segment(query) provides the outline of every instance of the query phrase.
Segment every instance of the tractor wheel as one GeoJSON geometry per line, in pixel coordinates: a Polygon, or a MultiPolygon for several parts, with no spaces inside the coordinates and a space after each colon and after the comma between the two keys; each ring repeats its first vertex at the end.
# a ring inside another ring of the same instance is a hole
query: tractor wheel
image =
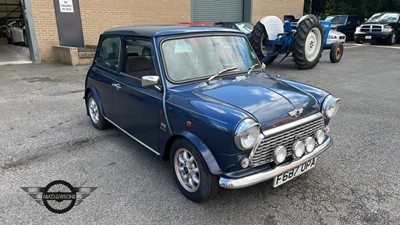
{"type": "Polygon", "coordinates": [[[343,55],[343,44],[340,42],[336,42],[331,45],[330,56],[330,60],[332,63],[336,63],[340,61],[343,55]]]}
{"type": "MultiPolygon", "coordinates": [[[[250,37],[249,40],[258,58],[261,60],[266,56],[271,49],[263,44],[264,39],[268,39],[268,35],[263,24],[259,22],[257,22],[257,23],[254,27],[250,37]]],[[[276,58],[277,57],[275,57],[265,63],[272,63],[276,58]]]]}
{"type": "Polygon", "coordinates": [[[316,66],[319,61],[323,49],[324,41],[324,33],[320,21],[313,15],[309,15],[298,24],[296,33],[294,35],[293,51],[292,52],[296,66],[300,69],[310,69],[316,66]]]}

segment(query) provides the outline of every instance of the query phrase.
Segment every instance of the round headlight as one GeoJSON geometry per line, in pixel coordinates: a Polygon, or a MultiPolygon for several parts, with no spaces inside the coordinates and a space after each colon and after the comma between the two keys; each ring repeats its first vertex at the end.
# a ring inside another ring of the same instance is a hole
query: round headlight
{"type": "Polygon", "coordinates": [[[311,137],[307,137],[304,141],[305,149],[307,153],[311,153],[314,149],[316,144],[315,139],[311,137]]]}
{"type": "Polygon", "coordinates": [[[261,132],[260,131],[260,125],[253,120],[251,119],[244,119],[238,126],[235,132],[235,138],[234,136],[236,148],[237,147],[242,150],[247,150],[252,148],[255,144],[261,132]]]}
{"type": "Polygon", "coordinates": [[[324,132],[322,130],[318,130],[315,134],[315,139],[316,139],[318,144],[322,144],[325,140],[326,137],[324,132]]]}
{"type": "Polygon", "coordinates": [[[322,108],[322,112],[325,118],[329,119],[333,117],[337,112],[339,108],[339,106],[338,101],[341,99],[335,98],[334,97],[330,95],[328,96],[327,96],[323,103],[322,108]]]}
{"type": "Polygon", "coordinates": [[[287,154],[287,152],[286,148],[282,146],[278,146],[274,151],[274,159],[277,164],[283,163],[286,158],[287,154]]]}
{"type": "Polygon", "coordinates": [[[303,142],[301,141],[295,141],[292,147],[293,156],[294,154],[295,158],[299,158],[302,157],[305,151],[305,146],[303,142]]]}

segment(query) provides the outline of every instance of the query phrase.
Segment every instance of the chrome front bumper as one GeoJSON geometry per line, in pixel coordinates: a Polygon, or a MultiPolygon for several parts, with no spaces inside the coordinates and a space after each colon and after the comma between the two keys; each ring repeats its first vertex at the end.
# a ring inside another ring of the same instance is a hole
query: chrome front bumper
{"type": "Polygon", "coordinates": [[[242,188],[254,185],[271,179],[281,174],[297,167],[316,157],[322,153],[331,146],[333,142],[330,136],[327,135],[325,142],[318,146],[312,153],[304,155],[303,157],[299,159],[286,164],[283,164],[271,170],[260,172],[255,174],[240,178],[235,179],[225,178],[221,177],[219,181],[219,185],[224,188],[231,189],[235,189],[242,188]]]}

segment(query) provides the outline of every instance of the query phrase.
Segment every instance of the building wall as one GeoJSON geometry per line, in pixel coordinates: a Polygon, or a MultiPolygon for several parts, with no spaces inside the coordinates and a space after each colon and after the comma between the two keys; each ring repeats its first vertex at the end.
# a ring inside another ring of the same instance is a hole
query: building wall
{"type": "MultiPolygon", "coordinates": [[[[121,26],[155,24],[172,24],[184,21],[191,21],[191,0],[148,0],[144,1],[134,0],[120,0],[116,1],[104,0],[80,0],[80,5],[81,17],[85,45],[97,45],[99,35],[108,29],[121,26]]],[[[54,60],[53,50],[52,46],[59,45],[58,31],[56,21],[53,0],[31,0],[32,14],[41,58],[46,61],[54,60]]],[[[267,15],[275,15],[283,18],[283,14],[291,14],[297,17],[302,16],[304,0],[253,0],[252,9],[252,22],[255,23],[263,17],[267,15]]]]}
{"type": "Polygon", "coordinates": [[[98,41],[99,35],[108,29],[121,26],[156,24],[171,24],[184,21],[191,21],[190,4],[190,0],[133,0],[120,0],[116,1],[104,0],[87,0],[83,1],[80,1],[81,14],[85,45],[96,45],[98,41]]]}
{"type": "Polygon", "coordinates": [[[55,14],[53,0],[32,0],[30,1],[32,13],[32,18],[35,26],[35,30],[37,42],[40,54],[41,59],[45,61],[52,60],[53,58],[53,53],[52,46],[56,46],[59,45],[59,40],[55,14]]]}
{"type": "Polygon", "coordinates": [[[293,15],[297,18],[301,17],[303,14],[304,0],[253,0],[252,9],[252,23],[255,24],[262,18],[266,16],[273,15],[277,16],[283,20],[283,15],[293,15]]]}

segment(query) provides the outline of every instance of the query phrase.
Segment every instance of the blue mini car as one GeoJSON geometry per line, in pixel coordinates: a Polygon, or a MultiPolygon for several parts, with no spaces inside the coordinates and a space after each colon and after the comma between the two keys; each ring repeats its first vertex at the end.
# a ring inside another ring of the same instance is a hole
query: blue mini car
{"type": "Polygon", "coordinates": [[[111,29],[101,35],[94,61],[87,74],[85,86],[85,100],[88,114],[95,128],[103,129],[112,124],[154,153],[166,160],[170,160],[174,178],[182,193],[188,198],[196,202],[204,201],[215,195],[220,187],[231,189],[242,188],[272,179],[273,188],[279,186],[314,167],[318,156],[332,145],[328,124],[338,109],[338,99],[323,90],[308,85],[271,76],[264,72],[257,57],[244,34],[237,30],[214,27],[167,26],[143,26],[111,29]]]}

